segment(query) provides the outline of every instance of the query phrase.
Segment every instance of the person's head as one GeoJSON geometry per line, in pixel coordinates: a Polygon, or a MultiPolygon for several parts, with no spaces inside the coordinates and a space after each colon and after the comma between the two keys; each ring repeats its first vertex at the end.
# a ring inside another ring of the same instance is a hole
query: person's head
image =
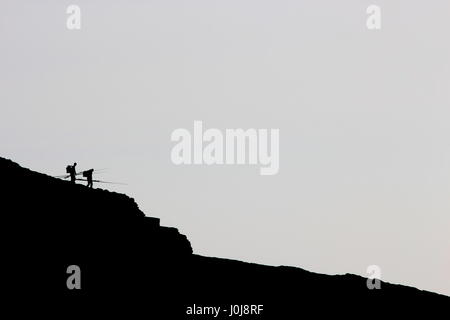
{"type": "Polygon", "coordinates": [[[76,161],[73,166],[75,167],[77,165],[76,161]]]}

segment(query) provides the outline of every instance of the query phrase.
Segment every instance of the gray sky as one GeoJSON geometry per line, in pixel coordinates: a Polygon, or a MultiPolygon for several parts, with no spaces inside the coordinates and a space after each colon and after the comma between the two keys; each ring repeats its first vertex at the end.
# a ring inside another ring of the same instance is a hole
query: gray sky
{"type": "Polygon", "coordinates": [[[159,217],[163,225],[174,226],[189,237],[196,253],[274,265],[291,265],[326,274],[352,273],[364,275],[369,264],[381,266],[382,279],[450,295],[450,125],[450,1],[351,1],[221,0],[163,1],[49,0],[35,1],[3,0],[0,4],[0,138],[0,155],[14,160],[29,168],[51,174],[65,174],[65,165],[77,161],[80,168],[109,168],[103,179],[125,182],[129,185],[107,187],[133,196],[146,214],[159,217]],[[258,166],[176,166],[170,161],[171,133],[176,128],[192,129],[194,120],[202,120],[206,128],[280,128],[280,172],[274,176],[260,176],[258,166]],[[369,32],[366,27],[366,8],[372,3],[382,7],[382,30],[369,32]],[[81,6],[81,30],[69,31],[66,26],[68,4],[81,6]]]}

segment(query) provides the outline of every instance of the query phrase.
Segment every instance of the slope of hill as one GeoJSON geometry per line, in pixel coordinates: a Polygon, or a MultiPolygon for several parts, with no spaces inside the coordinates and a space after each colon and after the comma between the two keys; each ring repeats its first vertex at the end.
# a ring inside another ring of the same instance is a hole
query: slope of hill
{"type": "Polygon", "coordinates": [[[119,312],[136,313],[155,319],[281,319],[300,318],[308,313],[317,316],[334,316],[359,319],[368,316],[415,315],[419,312],[434,313],[449,311],[450,297],[411,288],[382,282],[380,290],[368,290],[365,278],[349,274],[333,276],[318,274],[291,267],[274,267],[195,255],[187,238],[174,228],[160,226],[159,219],[145,216],[133,199],[125,195],[98,189],[91,189],[26,169],[11,161],[0,158],[1,193],[4,283],[2,289],[10,306],[18,302],[23,307],[15,310],[19,313],[48,314],[61,310],[85,314],[89,310],[95,310],[105,315],[115,315],[119,312]],[[73,274],[67,271],[71,265],[79,266],[81,289],[68,289],[67,280],[73,274]],[[254,311],[251,315],[229,315],[231,311],[254,311]],[[234,307],[229,305],[255,305],[255,307],[234,307]]]}

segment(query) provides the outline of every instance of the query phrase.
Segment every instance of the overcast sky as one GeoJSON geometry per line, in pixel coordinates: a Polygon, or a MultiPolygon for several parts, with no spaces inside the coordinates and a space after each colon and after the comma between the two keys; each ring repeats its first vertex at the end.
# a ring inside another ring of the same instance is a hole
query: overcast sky
{"type": "Polygon", "coordinates": [[[160,217],[162,225],[175,226],[190,239],[195,253],[274,265],[291,265],[326,274],[352,273],[367,276],[366,267],[375,264],[381,267],[382,279],[450,295],[450,25],[450,4],[449,0],[415,1],[250,0],[130,1],[1,0],[0,5],[0,156],[10,158],[29,168],[50,174],[65,174],[65,165],[77,161],[79,168],[107,168],[103,180],[126,182],[127,186],[106,185],[108,189],[123,192],[135,198],[146,215],[160,217]],[[258,166],[242,165],[237,166],[175,165],[171,162],[171,133],[178,128],[193,129],[194,120],[201,120],[206,128],[280,129],[280,173],[261,177],[258,166]],[[382,30],[371,31],[366,28],[366,8],[375,3],[382,9],[382,30]],[[72,3],[81,7],[81,30],[66,29],[66,7],[72,3]]]}

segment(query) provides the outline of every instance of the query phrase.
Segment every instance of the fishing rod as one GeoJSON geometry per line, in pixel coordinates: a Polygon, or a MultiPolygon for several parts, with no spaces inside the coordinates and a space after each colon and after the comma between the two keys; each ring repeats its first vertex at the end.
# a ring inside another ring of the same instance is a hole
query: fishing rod
{"type": "MultiPolygon", "coordinates": [[[[92,180],[92,182],[104,183],[111,184],[126,185],[127,185],[126,183],[116,182],[105,181],[97,180],[92,180]]],[[[75,179],[78,181],[89,181],[86,179],[75,179]]]]}

